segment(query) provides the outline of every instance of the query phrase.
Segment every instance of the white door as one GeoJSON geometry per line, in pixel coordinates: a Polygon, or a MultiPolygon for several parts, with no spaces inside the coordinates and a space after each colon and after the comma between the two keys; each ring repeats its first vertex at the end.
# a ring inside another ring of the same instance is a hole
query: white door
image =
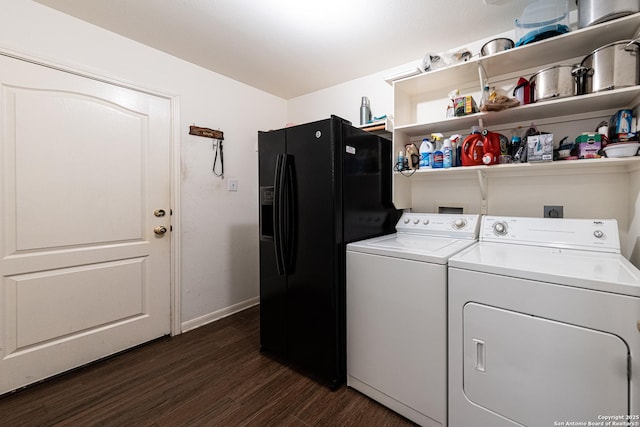
{"type": "Polygon", "coordinates": [[[169,333],[170,329],[170,235],[153,233],[155,227],[170,228],[170,100],[70,73],[0,55],[0,281],[0,394],[169,333]],[[165,216],[153,215],[158,208],[164,210],[165,216]]]}

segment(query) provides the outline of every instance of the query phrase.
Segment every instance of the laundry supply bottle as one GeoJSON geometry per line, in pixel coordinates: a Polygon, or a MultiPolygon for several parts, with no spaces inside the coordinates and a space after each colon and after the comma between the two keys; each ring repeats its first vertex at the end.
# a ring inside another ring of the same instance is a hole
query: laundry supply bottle
{"type": "Polygon", "coordinates": [[[442,142],[442,138],[443,138],[442,134],[432,134],[432,138],[434,139],[435,150],[432,155],[431,168],[443,168],[443,161],[442,142]]]}
{"type": "Polygon", "coordinates": [[[431,157],[434,150],[434,146],[428,138],[424,138],[420,147],[420,157],[419,168],[427,168],[431,166],[431,157]]]}
{"type": "Polygon", "coordinates": [[[399,172],[400,171],[404,170],[404,153],[401,149],[398,153],[396,168],[399,172]]]}
{"type": "Polygon", "coordinates": [[[458,148],[460,144],[461,135],[457,134],[453,134],[449,138],[451,142],[451,167],[455,167],[460,166],[460,162],[458,158],[458,148]]]}
{"type": "Polygon", "coordinates": [[[452,160],[453,156],[452,151],[452,144],[450,139],[446,138],[443,143],[442,146],[442,167],[444,168],[448,168],[452,167],[452,160]]]}

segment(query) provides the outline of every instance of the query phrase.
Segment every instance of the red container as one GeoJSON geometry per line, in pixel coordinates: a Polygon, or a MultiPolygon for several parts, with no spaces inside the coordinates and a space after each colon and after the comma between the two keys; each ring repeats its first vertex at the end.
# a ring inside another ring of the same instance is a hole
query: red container
{"type": "Polygon", "coordinates": [[[484,130],[482,133],[475,133],[466,137],[462,145],[462,166],[489,165],[498,163],[501,152],[500,147],[500,141],[499,134],[484,130]]]}
{"type": "Polygon", "coordinates": [[[520,77],[515,88],[513,92],[513,96],[520,102],[520,105],[525,105],[531,103],[531,90],[529,81],[526,78],[520,77]]]}

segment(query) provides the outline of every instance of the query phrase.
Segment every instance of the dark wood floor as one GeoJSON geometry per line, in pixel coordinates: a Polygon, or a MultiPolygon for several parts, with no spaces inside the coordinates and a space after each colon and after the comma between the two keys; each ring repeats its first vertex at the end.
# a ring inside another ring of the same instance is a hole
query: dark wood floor
{"type": "Polygon", "coordinates": [[[181,426],[188,425],[219,426],[410,426],[414,424],[346,386],[333,392],[291,369],[259,353],[259,307],[254,307],[222,320],[175,337],[158,340],[130,351],[0,398],[0,426],[181,426]]]}

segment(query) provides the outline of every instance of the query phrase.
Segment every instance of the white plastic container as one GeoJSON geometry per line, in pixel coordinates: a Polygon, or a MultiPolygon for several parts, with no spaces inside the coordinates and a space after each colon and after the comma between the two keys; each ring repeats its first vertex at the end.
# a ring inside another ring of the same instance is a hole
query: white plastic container
{"type": "Polygon", "coordinates": [[[420,147],[420,157],[419,168],[427,168],[431,167],[431,157],[434,150],[434,146],[428,138],[424,138],[420,147]]]}
{"type": "Polygon", "coordinates": [[[569,22],[569,7],[568,0],[539,0],[532,2],[526,6],[521,17],[515,20],[516,34],[517,41],[516,46],[519,46],[541,40],[550,37],[566,33],[570,31],[569,22]]]}
{"type": "Polygon", "coordinates": [[[630,142],[626,143],[621,143],[609,144],[603,149],[607,157],[611,158],[624,157],[631,157],[636,155],[640,147],[640,143],[634,142],[630,142]]]}

